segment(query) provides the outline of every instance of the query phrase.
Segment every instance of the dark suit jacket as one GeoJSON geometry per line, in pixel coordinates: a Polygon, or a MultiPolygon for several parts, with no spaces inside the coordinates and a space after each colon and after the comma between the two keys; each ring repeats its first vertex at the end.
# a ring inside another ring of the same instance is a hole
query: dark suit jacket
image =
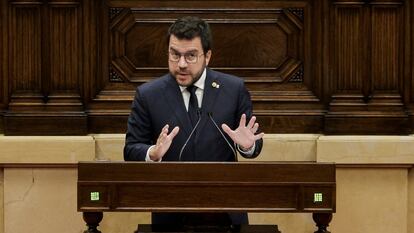
{"type": "MultiPolygon", "coordinates": [[[[142,85],[137,88],[128,122],[128,126],[124,151],[124,160],[129,161],[144,161],[148,148],[155,144],[161,130],[168,123],[171,131],[176,125],[181,129],[174,139],[169,149],[161,161],[177,161],[182,147],[189,136],[192,129],[191,121],[186,110],[180,89],[175,79],[169,74],[160,78],[142,85]]],[[[201,121],[182,154],[181,161],[235,161],[234,153],[208,116],[210,114],[221,129],[221,123],[225,123],[232,129],[237,128],[241,116],[244,112],[249,120],[252,115],[252,104],[249,93],[245,87],[242,79],[226,74],[207,69],[204,92],[201,109],[201,121]],[[213,88],[213,83],[219,85],[213,88]]],[[[257,140],[253,158],[260,153],[262,146],[262,140],[257,140]]],[[[241,222],[246,222],[248,217],[242,216],[241,222]]],[[[229,142],[234,146],[233,141],[225,134],[229,142]]],[[[237,218],[232,217],[233,223],[238,223],[237,218]]]]}

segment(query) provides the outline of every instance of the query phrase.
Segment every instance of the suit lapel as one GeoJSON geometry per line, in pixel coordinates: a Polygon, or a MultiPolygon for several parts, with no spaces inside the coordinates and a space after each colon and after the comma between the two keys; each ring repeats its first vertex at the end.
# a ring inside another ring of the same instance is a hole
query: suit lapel
{"type": "Polygon", "coordinates": [[[173,113],[175,114],[183,129],[189,134],[191,131],[191,125],[192,125],[185,107],[184,102],[181,91],[178,85],[174,79],[170,74],[169,77],[166,82],[166,86],[164,90],[164,93],[166,100],[171,108],[173,113]]]}
{"type": "Polygon", "coordinates": [[[214,107],[217,101],[217,99],[220,93],[220,89],[218,85],[220,84],[216,77],[214,75],[213,76],[211,71],[207,68],[206,80],[205,81],[204,91],[202,103],[202,114],[206,117],[203,117],[200,123],[200,130],[198,131],[202,132],[202,129],[209,120],[208,114],[213,112],[214,107]]]}
{"type": "MultiPolygon", "coordinates": [[[[169,77],[166,81],[166,85],[164,90],[165,98],[179,122],[182,127],[189,135],[192,130],[191,122],[185,107],[183,98],[179,86],[170,74],[169,77]]],[[[210,121],[207,113],[212,113],[218,97],[221,91],[220,86],[220,82],[216,76],[207,68],[206,80],[205,81],[204,91],[202,103],[202,116],[203,116],[198,127],[199,133],[205,125],[207,121],[210,121]],[[216,85],[213,87],[213,83],[216,85]]]]}

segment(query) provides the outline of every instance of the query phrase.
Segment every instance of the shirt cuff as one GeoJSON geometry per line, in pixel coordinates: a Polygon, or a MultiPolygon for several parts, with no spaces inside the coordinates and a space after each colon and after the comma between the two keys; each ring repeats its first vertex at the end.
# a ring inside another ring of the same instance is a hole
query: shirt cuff
{"type": "Polygon", "coordinates": [[[148,162],[161,162],[162,160],[162,158],[160,158],[160,159],[156,161],[152,160],[151,159],[149,155],[150,150],[154,148],[156,146],[154,145],[153,145],[149,147],[146,154],[145,161],[148,162]]]}
{"type": "Polygon", "coordinates": [[[237,145],[237,149],[241,152],[246,155],[251,156],[254,154],[255,148],[255,141],[253,145],[249,150],[246,151],[242,150],[238,144],[237,145]]]}

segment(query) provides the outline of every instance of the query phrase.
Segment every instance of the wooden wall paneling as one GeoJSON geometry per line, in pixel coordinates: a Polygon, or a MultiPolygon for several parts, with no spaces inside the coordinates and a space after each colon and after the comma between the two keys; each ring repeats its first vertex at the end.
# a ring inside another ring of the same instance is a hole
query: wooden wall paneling
{"type": "Polygon", "coordinates": [[[10,43],[9,51],[10,65],[10,90],[13,98],[15,98],[27,96],[28,98],[33,97],[36,95],[41,96],[42,84],[41,80],[42,76],[41,69],[41,52],[42,48],[41,33],[41,17],[42,3],[38,2],[34,2],[23,4],[17,4],[17,1],[14,5],[13,2],[11,8],[9,31],[10,43]]]}
{"type": "Polygon", "coordinates": [[[394,134],[406,134],[410,133],[409,127],[408,114],[406,110],[407,107],[404,102],[404,88],[401,88],[405,85],[404,68],[404,43],[405,39],[404,26],[404,8],[402,2],[395,2],[394,4],[384,5],[372,3],[371,11],[372,27],[372,46],[371,55],[372,59],[371,64],[372,68],[371,75],[372,79],[371,90],[370,110],[375,111],[381,110],[381,114],[389,118],[395,118],[396,125],[394,134]]]}
{"type": "Polygon", "coordinates": [[[82,26],[83,33],[83,55],[82,53],[83,59],[83,79],[81,83],[83,86],[83,97],[84,103],[87,107],[87,105],[93,96],[94,97],[96,93],[96,89],[98,73],[100,68],[100,54],[101,38],[99,29],[101,25],[101,20],[102,18],[100,14],[103,3],[100,1],[93,0],[91,1],[83,1],[82,11],[83,27],[82,26]]]}
{"type": "Polygon", "coordinates": [[[87,118],[82,106],[81,93],[84,84],[81,85],[82,49],[80,41],[82,35],[81,26],[80,3],[76,1],[27,1],[23,2],[17,1],[10,1],[9,35],[10,41],[9,59],[10,81],[9,86],[11,97],[7,112],[5,116],[5,134],[10,135],[62,135],[85,134],[87,130],[87,118]]]}
{"type": "Polygon", "coordinates": [[[308,70],[308,73],[312,74],[311,78],[304,79],[304,81],[307,86],[310,86],[314,94],[324,102],[323,83],[323,76],[324,72],[323,69],[324,59],[326,59],[326,55],[324,50],[324,46],[327,40],[325,37],[323,28],[324,28],[325,11],[324,6],[325,5],[323,1],[310,1],[310,8],[306,9],[305,14],[309,16],[312,20],[307,20],[303,23],[305,23],[304,32],[306,39],[304,43],[305,55],[304,62],[305,70],[308,70]]]}
{"type": "Polygon", "coordinates": [[[408,109],[410,116],[410,128],[412,132],[414,129],[414,68],[413,70],[414,64],[414,45],[413,47],[414,39],[414,4],[410,1],[407,0],[405,3],[406,7],[405,14],[406,14],[405,21],[406,25],[405,30],[406,39],[405,46],[405,62],[404,64],[406,80],[406,85],[404,86],[407,94],[405,99],[409,106],[408,109]]]}
{"type": "Polygon", "coordinates": [[[80,23],[79,10],[76,5],[68,7],[63,7],[60,5],[52,5],[49,9],[49,22],[50,46],[49,50],[50,62],[50,85],[49,90],[50,94],[62,92],[73,92],[79,94],[79,88],[82,88],[79,82],[80,72],[81,68],[79,59],[81,51],[80,49],[80,23]]]}
{"type": "MultiPolygon", "coordinates": [[[[331,1],[326,0],[321,3],[322,20],[321,18],[321,27],[322,33],[321,31],[322,40],[321,53],[320,51],[321,56],[319,56],[322,62],[321,67],[321,73],[320,77],[322,77],[322,96],[324,105],[325,115],[327,114],[328,106],[332,99],[332,93],[335,88],[334,84],[333,77],[332,61],[334,54],[330,52],[330,48],[331,48],[330,44],[332,44],[331,33],[333,21],[333,16],[330,12],[331,8],[332,8],[331,1]]],[[[325,128],[325,121],[324,126],[325,128]]]]}
{"type": "Polygon", "coordinates": [[[135,89],[138,85],[156,78],[168,71],[166,56],[167,42],[165,36],[167,28],[176,18],[186,15],[198,15],[210,22],[213,32],[213,56],[210,66],[214,69],[243,77],[251,93],[255,112],[265,132],[270,133],[382,134],[408,134],[414,126],[412,115],[414,106],[413,46],[412,41],[414,30],[412,13],[414,6],[410,0],[320,0],[280,1],[254,0],[229,1],[195,1],[93,0],[89,1],[69,0],[14,0],[1,2],[0,32],[7,36],[0,38],[0,133],[11,135],[64,135],[94,133],[124,133],[135,89]]]}
{"type": "Polygon", "coordinates": [[[36,1],[27,2],[10,2],[8,7],[9,11],[8,29],[9,43],[8,57],[9,61],[9,76],[7,77],[9,82],[8,88],[10,97],[9,109],[5,116],[5,133],[10,132],[8,118],[15,107],[21,108],[39,105],[43,102],[42,100],[43,96],[41,93],[42,89],[41,76],[41,46],[41,18],[42,2],[36,1]]]}
{"type": "MultiPolygon", "coordinates": [[[[107,22],[107,18],[104,17],[106,5],[105,1],[95,0],[83,1],[83,13],[84,25],[83,29],[84,33],[84,55],[83,53],[84,61],[83,71],[84,83],[84,102],[88,116],[88,133],[103,133],[98,126],[96,127],[93,120],[96,114],[96,110],[90,106],[90,103],[96,96],[103,85],[101,76],[102,77],[106,76],[102,72],[102,67],[106,67],[107,59],[102,59],[107,55],[102,48],[102,41],[104,41],[108,32],[103,31],[104,26],[107,22]]],[[[112,121],[107,124],[112,125],[112,121]]],[[[102,119],[106,119],[104,116],[102,119]]]]}
{"type": "Polygon", "coordinates": [[[124,132],[135,87],[168,72],[166,59],[167,43],[165,35],[169,26],[176,18],[186,15],[197,15],[210,22],[213,33],[213,55],[210,67],[217,70],[237,75],[245,79],[254,103],[255,112],[267,133],[306,132],[320,132],[324,113],[320,99],[321,81],[314,75],[313,60],[318,50],[304,47],[312,45],[315,27],[320,27],[320,22],[312,22],[311,12],[321,4],[306,1],[286,2],[252,1],[246,2],[218,1],[213,4],[197,1],[193,5],[185,1],[166,1],[162,2],[134,1],[108,1],[103,16],[109,20],[104,20],[102,48],[103,56],[108,51],[108,65],[102,67],[102,86],[89,105],[89,121],[93,131],[106,132],[124,132]],[[104,36],[108,32],[109,37],[104,36]],[[109,12],[106,16],[105,11],[109,12]]]}
{"type": "MultiPolygon", "coordinates": [[[[345,114],[350,110],[342,108],[350,105],[357,106],[363,103],[363,78],[368,76],[362,72],[366,71],[364,60],[367,56],[366,48],[369,43],[363,44],[367,40],[363,33],[367,30],[366,14],[366,10],[362,4],[341,4],[337,2],[331,4],[330,12],[329,43],[329,53],[330,57],[329,64],[329,69],[330,95],[331,99],[328,116],[333,114],[334,110],[336,114],[340,113],[345,114]]],[[[329,117],[325,127],[329,129],[329,117]]]]}
{"type": "MultiPolygon", "coordinates": [[[[7,105],[7,94],[8,96],[7,87],[7,80],[8,72],[7,74],[8,61],[7,56],[8,52],[7,48],[8,38],[7,36],[1,36],[0,39],[0,134],[4,134],[3,118],[7,105]]],[[[7,35],[7,16],[8,18],[7,1],[0,1],[0,31],[1,35],[7,35]]]]}
{"type": "MultiPolygon", "coordinates": [[[[266,132],[277,133],[295,133],[299,132],[308,133],[316,133],[321,132],[324,112],[320,102],[321,94],[321,86],[322,80],[319,72],[321,67],[321,57],[319,51],[320,47],[317,46],[321,37],[321,15],[317,14],[322,10],[320,1],[307,2],[306,7],[300,8],[289,8],[288,12],[292,13],[300,17],[295,17],[296,20],[300,19],[300,23],[295,23],[301,27],[298,32],[299,38],[292,36],[287,37],[287,47],[290,48],[296,42],[300,42],[296,51],[298,56],[290,54],[288,56],[299,58],[301,65],[290,78],[286,83],[286,79],[280,83],[275,83],[271,84],[264,82],[258,83],[252,83],[251,91],[255,109],[258,114],[260,122],[266,132]]],[[[274,42],[283,48],[283,43],[274,42]]]]}
{"type": "Polygon", "coordinates": [[[404,82],[403,68],[401,64],[403,60],[403,52],[404,36],[402,23],[404,22],[403,5],[401,1],[355,1],[351,2],[337,1],[331,5],[331,14],[332,26],[330,30],[330,55],[333,61],[330,66],[331,100],[325,122],[325,132],[329,134],[408,134],[408,118],[403,101],[403,91],[400,84],[404,82]]]}
{"type": "Polygon", "coordinates": [[[81,113],[83,110],[81,96],[84,86],[82,82],[82,69],[83,59],[82,54],[83,48],[81,43],[82,37],[82,24],[81,11],[79,2],[68,3],[64,5],[59,2],[49,2],[49,19],[47,20],[49,29],[49,47],[48,51],[50,66],[49,73],[50,73],[47,91],[47,102],[50,108],[57,108],[53,111],[58,111],[64,108],[68,111],[81,113]]]}
{"type": "Polygon", "coordinates": [[[98,1],[97,5],[99,10],[95,13],[98,19],[97,31],[98,43],[97,52],[98,56],[97,75],[94,80],[94,85],[90,87],[93,91],[87,107],[89,132],[94,133],[126,133],[126,125],[136,85],[134,84],[125,82],[121,73],[116,70],[110,61],[111,37],[111,27],[109,23],[125,9],[116,7],[109,7],[108,1],[98,1]]]}

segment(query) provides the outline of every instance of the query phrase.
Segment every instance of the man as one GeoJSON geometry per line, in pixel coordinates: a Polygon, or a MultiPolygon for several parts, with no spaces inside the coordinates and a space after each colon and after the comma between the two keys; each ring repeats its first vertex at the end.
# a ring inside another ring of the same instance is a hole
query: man
{"type": "MultiPolygon", "coordinates": [[[[256,118],[252,114],[252,105],[250,97],[242,79],[226,74],[211,70],[207,66],[212,55],[211,46],[211,34],[209,26],[206,22],[196,17],[184,17],[176,21],[168,30],[168,54],[169,74],[138,87],[136,93],[129,118],[124,151],[124,160],[130,161],[236,161],[236,148],[243,157],[252,158],[257,157],[261,150],[263,133],[257,133],[259,125],[255,122],[256,118]]],[[[246,213],[238,214],[207,214],[153,213],[151,221],[155,224],[223,224],[247,224],[247,217],[246,213]]]]}

